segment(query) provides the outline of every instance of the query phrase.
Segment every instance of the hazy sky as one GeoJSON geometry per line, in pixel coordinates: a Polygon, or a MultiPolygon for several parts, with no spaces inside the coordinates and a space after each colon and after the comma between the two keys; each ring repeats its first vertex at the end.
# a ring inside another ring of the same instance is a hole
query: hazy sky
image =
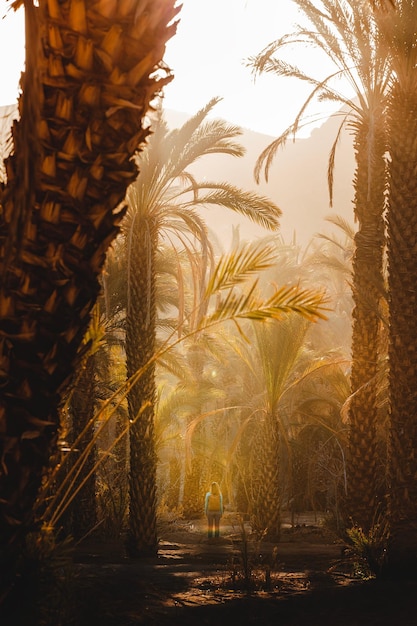
{"type": "Polygon", "coordinates": [[[23,15],[22,11],[16,12],[7,10],[9,4],[4,0],[0,0],[0,57],[1,61],[0,80],[0,105],[12,104],[16,100],[19,79],[21,70],[24,62],[24,46],[23,15]]]}
{"type": "MultiPolygon", "coordinates": [[[[165,90],[165,107],[192,114],[217,95],[223,99],[216,107],[214,113],[244,127],[271,135],[277,135],[290,123],[307,93],[297,81],[287,80],[265,75],[254,80],[250,69],[245,67],[244,60],[260,51],[266,45],[286,32],[290,32],[299,15],[291,0],[183,0],[178,32],[168,44],[165,60],[174,71],[175,79],[165,90]]],[[[23,15],[9,12],[6,18],[0,21],[0,44],[1,72],[0,105],[12,103],[16,98],[19,76],[23,63],[23,15]]],[[[307,61],[314,72],[323,63],[313,59],[310,49],[302,60],[298,57],[290,60],[305,67],[307,61]]],[[[0,0],[0,17],[5,14],[7,5],[5,0],[0,0]]]]}
{"type": "Polygon", "coordinates": [[[269,43],[284,33],[292,30],[291,26],[296,21],[297,15],[292,0],[205,0],[184,0],[177,33],[168,45],[166,56],[167,63],[174,71],[175,79],[166,89],[165,103],[168,108],[176,108],[191,114],[209,101],[214,95],[224,98],[216,107],[215,113],[233,121],[242,126],[273,135],[289,122],[288,109],[297,96],[294,86],[285,94],[278,92],[277,79],[272,76],[263,76],[254,81],[250,68],[245,66],[245,59],[258,53],[269,43]]]}
{"type": "MultiPolygon", "coordinates": [[[[258,76],[255,81],[250,68],[246,67],[246,60],[261,51],[266,45],[285,34],[293,31],[294,25],[302,20],[293,0],[201,0],[184,0],[177,33],[168,44],[165,59],[174,72],[175,80],[165,89],[165,106],[193,114],[214,96],[221,96],[222,100],[213,113],[252,130],[276,136],[290,124],[311,89],[295,80],[279,79],[272,75],[258,76]]],[[[286,59],[317,76],[317,72],[325,76],[330,66],[326,59],[309,49],[298,47],[286,59]]],[[[335,105],[328,105],[326,110],[321,103],[320,113],[335,111],[335,105]]],[[[310,127],[305,134],[310,134],[310,127]]]]}

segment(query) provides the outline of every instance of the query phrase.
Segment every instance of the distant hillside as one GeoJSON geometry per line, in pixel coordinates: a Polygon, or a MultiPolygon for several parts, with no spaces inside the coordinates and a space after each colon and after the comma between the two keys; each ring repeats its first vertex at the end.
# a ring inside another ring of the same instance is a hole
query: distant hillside
{"type": "MultiPolygon", "coordinates": [[[[335,172],[333,208],[330,208],[327,181],[327,171],[329,154],[337,132],[340,118],[330,118],[319,128],[314,130],[309,138],[289,142],[283,151],[278,152],[270,171],[268,184],[264,180],[257,186],[253,176],[253,170],[257,159],[262,150],[275,138],[245,129],[240,141],[247,149],[245,157],[240,159],[223,156],[210,156],[199,162],[193,168],[193,172],[200,178],[204,177],[209,180],[225,180],[246,189],[255,191],[270,198],[282,209],[281,232],[286,242],[290,242],[295,235],[297,243],[305,246],[317,232],[326,233],[334,232],[334,227],[324,220],[328,215],[337,213],[353,224],[352,200],[353,196],[352,183],[354,168],[353,150],[351,137],[347,133],[343,135],[337,151],[335,172]]],[[[207,222],[218,235],[223,245],[227,248],[230,243],[233,225],[238,224],[242,239],[255,238],[266,234],[266,231],[246,219],[227,211],[210,209],[204,215],[207,222]]],[[[175,127],[182,125],[187,118],[187,114],[166,110],[165,116],[169,125],[175,127]]]]}
{"type": "MultiPolygon", "coordinates": [[[[326,215],[338,213],[353,224],[352,199],[353,195],[352,182],[354,163],[351,137],[345,133],[338,147],[335,172],[334,208],[330,209],[327,185],[327,172],[328,158],[339,124],[338,118],[330,118],[319,128],[314,130],[309,138],[289,142],[285,148],[277,154],[267,184],[264,180],[257,186],[252,173],[260,152],[275,138],[244,129],[240,140],[247,150],[245,157],[240,159],[220,155],[207,157],[193,165],[193,172],[199,178],[216,181],[226,181],[242,188],[255,191],[272,199],[282,209],[281,232],[286,242],[290,242],[295,237],[297,242],[305,246],[317,232],[334,232],[334,227],[325,221],[326,215]]],[[[223,247],[227,250],[231,241],[233,226],[239,225],[241,239],[250,239],[265,235],[267,231],[231,211],[211,209],[203,213],[208,225],[217,235],[223,247]]],[[[3,155],[7,152],[6,138],[13,118],[16,113],[16,105],[0,108],[0,148],[3,155]]],[[[165,116],[170,127],[182,126],[188,116],[181,112],[166,110],[165,116]]]]}

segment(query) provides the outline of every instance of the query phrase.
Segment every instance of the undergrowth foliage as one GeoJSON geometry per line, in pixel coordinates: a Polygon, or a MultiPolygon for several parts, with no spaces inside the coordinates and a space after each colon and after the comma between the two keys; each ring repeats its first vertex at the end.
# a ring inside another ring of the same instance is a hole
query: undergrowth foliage
{"type": "Polygon", "coordinates": [[[350,528],[346,529],[348,540],[347,548],[345,555],[352,564],[356,576],[363,578],[380,578],[383,572],[386,561],[387,550],[387,546],[389,538],[387,523],[382,520],[373,525],[367,533],[360,527],[355,525],[350,528]]]}

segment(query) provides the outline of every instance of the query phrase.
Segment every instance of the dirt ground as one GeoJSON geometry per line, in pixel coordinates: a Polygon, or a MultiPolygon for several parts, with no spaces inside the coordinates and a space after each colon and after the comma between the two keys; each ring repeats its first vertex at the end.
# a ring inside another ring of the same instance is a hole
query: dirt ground
{"type": "Polygon", "coordinates": [[[325,531],[314,516],[299,518],[295,527],[284,525],[281,541],[276,545],[254,542],[245,526],[244,535],[236,520],[226,516],[223,520],[220,539],[207,539],[204,520],[188,522],[177,521],[162,528],[158,557],[133,561],[124,556],[119,546],[103,545],[88,542],[77,550],[76,597],[72,604],[72,618],[77,626],[87,626],[180,625],[273,625],[287,626],[336,624],[340,626],[417,626],[417,582],[390,583],[359,579],[343,558],[341,544],[325,531]]]}

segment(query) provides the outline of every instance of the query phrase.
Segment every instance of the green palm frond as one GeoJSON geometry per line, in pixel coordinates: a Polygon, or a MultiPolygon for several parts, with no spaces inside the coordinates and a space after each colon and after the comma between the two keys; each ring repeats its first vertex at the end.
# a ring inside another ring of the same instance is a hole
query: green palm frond
{"type": "Polygon", "coordinates": [[[294,373],[295,367],[305,343],[306,333],[312,321],[298,315],[290,314],[277,320],[275,319],[264,324],[254,326],[258,361],[261,367],[263,384],[268,402],[268,408],[269,412],[275,412],[278,404],[282,397],[284,391],[289,384],[294,373]]]}
{"type": "MultiPolygon", "coordinates": [[[[234,140],[242,133],[242,129],[218,119],[205,120],[219,99],[215,98],[190,119],[179,129],[169,131],[164,119],[160,121],[149,141],[147,150],[141,153],[137,159],[141,174],[129,190],[127,197],[129,209],[124,225],[125,232],[129,230],[138,216],[149,219],[149,228],[153,230],[167,229],[175,216],[183,221],[190,233],[197,236],[201,241],[206,237],[203,221],[195,211],[197,207],[219,206],[239,213],[270,230],[276,230],[279,225],[280,210],[270,199],[252,192],[247,192],[225,182],[199,182],[187,168],[200,159],[210,154],[226,154],[233,157],[242,157],[245,151],[243,146],[234,140]]],[[[179,228],[177,223],[171,230],[179,228]]]]}
{"type": "Polygon", "coordinates": [[[295,385],[289,385],[285,391],[285,397],[292,407],[306,396],[311,400],[311,398],[329,401],[329,386],[331,383],[332,395],[332,401],[338,402],[340,407],[346,399],[350,392],[349,387],[348,370],[351,365],[351,360],[340,356],[338,352],[331,353],[316,358],[308,359],[302,373],[298,376],[295,385]],[[322,381],[326,381],[324,385],[322,381]]]}
{"type": "Polygon", "coordinates": [[[326,300],[323,294],[314,291],[301,289],[296,286],[286,286],[279,288],[268,299],[262,299],[258,294],[257,282],[255,282],[245,294],[239,294],[232,290],[225,297],[218,300],[214,311],[203,318],[200,324],[200,330],[210,326],[215,322],[236,321],[240,319],[247,319],[259,321],[282,318],[284,314],[294,312],[310,320],[327,319],[324,311],[328,310],[325,306],[326,300]]]}
{"type": "Polygon", "coordinates": [[[270,143],[260,154],[256,162],[254,170],[254,176],[255,180],[259,185],[263,168],[266,182],[269,180],[269,172],[272,166],[272,164],[279,149],[283,149],[291,136],[294,138],[298,130],[304,126],[300,125],[297,125],[293,123],[277,138],[270,143]]]}
{"type": "Polygon", "coordinates": [[[83,338],[83,346],[89,346],[88,352],[89,356],[94,354],[105,344],[105,328],[101,314],[100,316],[99,306],[97,304],[93,309],[90,324],[86,333],[83,338]]]}
{"type": "Polygon", "coordinates": [[[270,230],[277,230],[279,227],[279,218],[283,212],[267,197],[249,191],[245,191],[225,182],[218,183],[204,182],[199,187],[200,194],[198,198],[198,204],[202,206],[214,206],[223,207],[234,211],[248,218],[252,221],[270,230]]]}
{"type": "Polygon", "coordinates": [[[206,299],[222,290],[231,288],[245,281],[251,276],[273,266],[276,261],[276,248],[272,245],[266,245],[260,241],[242,245],[228,254],[221,256],[216,265],[207,285],[206,292],[206,299]]]}
{"type": "Polygon", "coordinates": [[[161,143],[162,136],[158,138],[157,154],[161,154],[161,180],[165,185],[170,180],[179,176],[191,165],[197,160],[209,154],[225,154],[236,157],[242,157],[245,152],[245,148],[234,140],[243,133],[241,128],[220,119],[206,120],[207,116],[220,99],[214,98],[191,118],[180,128],[164,133],[162,145],[161,143]]]}
{"type": "Polygon", "coordinates": [[[168,159],[173,163],[182,159],[182,156],[185,150],[184,146],[192,142],[193,137],[197,130],[205,120],[218,102],[222,99],[220,97],[213,98],[195,114],[191,117],[179,128],[169,132],[166,130],[165,134],[166,136],[164,140],[165,146],[165,153],[168,159]]]}

